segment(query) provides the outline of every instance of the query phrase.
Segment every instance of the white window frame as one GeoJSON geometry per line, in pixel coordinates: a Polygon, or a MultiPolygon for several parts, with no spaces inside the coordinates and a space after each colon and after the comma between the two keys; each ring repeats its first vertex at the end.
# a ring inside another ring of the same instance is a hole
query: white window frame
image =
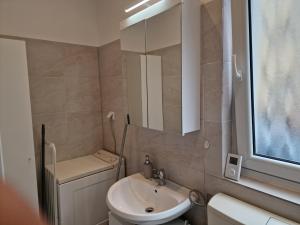
{"type": "Polygon", "coordinates": [[[298,165],[276,160],[269,159],[264,157],[257,156],[253,154],[252,122],[251,99],[251,82],[250,43],[249,20],[249,10],[248,8],[249,0],[232,0],[233,26],[233,51],[237,58],[237,64],[232,66],[237,68],[242,71],[242,79],[238,80],[236,71],[233,71],[234,79],[234,83],[235,115],[237,146],[238,154],[243,155],[243,162],[242,167],[251,170],[263,173],[288,180],[298,183],[300,183],[300,166],[298,165]]]}

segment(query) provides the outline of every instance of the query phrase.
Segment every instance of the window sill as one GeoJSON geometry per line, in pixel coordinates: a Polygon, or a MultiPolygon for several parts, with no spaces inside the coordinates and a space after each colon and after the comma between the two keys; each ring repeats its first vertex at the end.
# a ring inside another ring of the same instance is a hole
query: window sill
{"type": "Polygon", "coordinates": [[[245,176],[241,176],[240,180],[239,181],[235,181],[227,178],[223,178],[231,182],[236,183],[247,188],[249,188],[257,191],[285,201],[298,205],[300,205],[300,192],[298,191],[294,191],[279,187],[275,186],[275,185],[256,180],[252,178],[245,176]]]}

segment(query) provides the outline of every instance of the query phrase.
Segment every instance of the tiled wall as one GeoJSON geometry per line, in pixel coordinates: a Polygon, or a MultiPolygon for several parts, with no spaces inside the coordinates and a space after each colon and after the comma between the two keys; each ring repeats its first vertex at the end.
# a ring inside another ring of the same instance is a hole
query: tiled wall
{"type": "MultiPolygon", "coordinates": [[[[195,188],[212,195],[218,192],[222,192],[294,220],[299,221],[299,206],[283,200],[223,179],[223,172],[226,153],[232,146],[232,134],[231,103],[231,54],[228,49],[223,47],[223,37],[225,33],[223,27],[223,0],[212,0],[201,6],[201,91],[201,131],[184,136],[177,135],[131,126],[127,137],[125,153],[127,161],[127,174],[131,174],[142,170],[142,166],[145,154],[149,154],[155,166],[165,168],[169,179],[191,188],[195,188]],[[204,140],[209,141],[210,145],[209,149],[204,148],[204,140]]],[[[100,48],[100,55],[103,64],[102,68],[106,68],[105,75],[110,74],[110,86],[114,88],[114,101],[108,99],[107,111],[117,109],[117,118],[116,125],[119,143],[120,143],[126,110],[126,80],[121,73],[122,57],[119,40],[100,48]],[[121,105],[121,101],[124,108],[118,108],[115,104],[121,105]]],[[[188,213],[188,217],[194,225],[205,224],[206,218],[204,209],[195,208],[188,213]]],[[[110,131],[107,126],[103,126],[105,148],[112,149],[110,131]]],[[[107,95],[101,95],[104,101],[107,95]]],[[[99,76],[103,76],[102,69],[99,76]]],[[[102,83],[101,87],[108,85],[102,83]]]]}
{"type": "MultiPolygon", "coordinates": [[[[126,142],[126,148],[125,150],[127,174],[131,174],[136,172],[141,171],[144,160],[144,156],[148,153],[156,168],[165,168],[168,178],[191,188],[196,188],[203,191],[204,183],[204,156],[205,152],[202,147],[205,137],[205,130],[184,136],[177,135],[131,126],[130,126],[126,142]]],[[[115,124],[119,143],[118,148],[119,151],[121,138],[123,130],[126,108],[116,104],[126,104],[126,80],[121,71],[116,70],[122,63],[122,55],[120,49],[120,42],[116,41],[100,48],[100,71],[102,95],[102,101],[109,103],[104,110],[110,111],[111,110],[116,112],[117,120],[115,124]],[[104,94],[104,85],[110,92],[114,93],[109,95],[104,94]],[[107,100],[113,96],[115,100],[107,100]],[[113,62],[115,66],[108,66],[113,62]]],[[[104,147],[113,150],[113,145],[110,128],[107,122],[103,122],[104,142],[104,147]]],[[[201,220],[205,219],[203,211],[193,215],[198,215],[198,225],[201,220]]],[[[103,114],[103,121],[106,120],[104,112],[103,114]]]]}
{"type": "Polygon", "coordinates": [[[46,41],[34,40],[26,40],[28,61],[30,90],[36,155],[38,160],[40,146],[40,131],[42,122],[46,125],[46,139],[56,144],[58,161],[93,153],[102,147],[102,131],[101,108],[100,94],[98,56],[97,48],[46,41]]]}
{"type": "MultiPolygon", "coordinates": [[[[116,129],[117,139],[117,148],[119,152],[127,109],[127,89],[126,78],[122,72],[122,57],[119,40],[98,48],[36,40],[26,40],[27,44],[29,75],[36,152],[38,153],[40,141],[40,128],[42,123],[46,123],[47,133],[47,139],[57,144],[58,161],[92,153],[102,147],[113,151],[114,145],[111,133],[111,128],[106,116],[109,111],[114,111],[116,115],[116,120],[113,125],[116,129]]],[[[131,174],[142,170],[145,154],[149,154],[156,168],[166,168],[167,178],[190,188],[195,188],[206,193],[212,194],[223,192],[287,217],[300,221],[299,214],[299,206],[222,179],[223,165],[227,150],[231,147],[231,82],[230,61],[223,61],[223,4],[223,0],[210,0],[201,7],[201,67],[201,131],[183,136],[130,126],[126,142],[125,154],[127,161],[127,174],[131,174]],[[209,149],[204,148],[204,141],[209,141],[209,149]]],[[[195,208],[187,215],[192,223],[197,225],[205,224],[205,209],[195,208]]]]}
{"type": "MultiPolygon", "coordinates": [[[[223,84],[222,41],[222,0],[217,0],[202,6],[201,10],[202,18],[202,46],[205,46],[201,55],[202,61],[201,81],[202,89],[201,98],[202,110],[201,125],[202,123],[201,131],[192,133],[184,136],[130,126],[127,138],[125,153],[127,161],[127,174],[131,174],[136,172],[141,171],[145,154],[149,154],[154,166],[160,168],[165,168],[168,178],[178,183],[191,188],[195,188],[204,191],[204,180],[205,162],[207,158],[210,164],[209,169],[213,170],[218,166],[216,162],[221,160],[218,151],[222,146],[222,131],[224,126],[230,128],[230,119],[222,116],[223,93],[222,88],[223,84]],[[203,147],[205,139],[210,142],[209,151],[203,147]]],[[[126,78],[122,73],[121,69],[122,61],[122,54],[120,50],[120,42],[116,41],[100,48],[100,71],[102,95],[102,101],[107,104],[102,105],[104,111],[103,116],[103,120],[105,121],[105,113],[109,111],[117,111],[117,120],[115,125],[119,142],[118,147],[119,150],[126,109],[126,78]]],[[[189,217],[193,224],[203,224],[205,220],[205,210],[196,208],[190,213],[189,217]]],[[[104,148],[113,149],[112,140],[109,126],[104,124],[108,122],[103,122],[104,142],[104,148]]]]}
{"type": "Polygon", "coordinates": [[[103,135],[103,148],[109,150],[114,151],[114,144],[112,136],[111,127],[110,121],[106,117],[109,112],[112,111],[116,113],[116,119],[113,124],[115,128],[116,132],[117,146],[120,146],[124,124],[124,116],[127,111],[126,79],[122,73],[122,56],[120,50],[120,41],[116,41],[99,48],[99,57],[100,79],[101,88],[102,106],[103,135]]]}

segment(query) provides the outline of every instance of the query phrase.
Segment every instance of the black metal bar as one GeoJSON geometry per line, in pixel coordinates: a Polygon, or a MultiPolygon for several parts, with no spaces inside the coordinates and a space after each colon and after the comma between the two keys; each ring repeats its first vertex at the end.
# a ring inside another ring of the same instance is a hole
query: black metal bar
{"type": "Polygon", "coordinates": [[[130,117],[128,113],[127,116],[127,124],[130,125],[130,117]]]}

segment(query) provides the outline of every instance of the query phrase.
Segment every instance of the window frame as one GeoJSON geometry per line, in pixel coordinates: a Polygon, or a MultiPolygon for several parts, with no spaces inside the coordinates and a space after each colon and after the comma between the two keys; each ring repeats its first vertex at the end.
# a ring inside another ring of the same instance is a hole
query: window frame
{"type": "Polygon", "coordinates": [[[256,155],[254,155],[253,142],[253,126],[252,97],[251,81],[252,71],[252,60],[251,25],[250,21],[251,17],[250,12],[251,0],[233,0],[232,10],[233,20],[233,51],[237,58],[237,64],[242,73],[242,80],[237,79],[234,72],[234,79],[233,88],[234,86],[235,114],[237,154],[243,155],[243,160],[242,167],[245,169],[251,170],[298,183],[300,183],[300,165],[290,163],[256,155]]]}

